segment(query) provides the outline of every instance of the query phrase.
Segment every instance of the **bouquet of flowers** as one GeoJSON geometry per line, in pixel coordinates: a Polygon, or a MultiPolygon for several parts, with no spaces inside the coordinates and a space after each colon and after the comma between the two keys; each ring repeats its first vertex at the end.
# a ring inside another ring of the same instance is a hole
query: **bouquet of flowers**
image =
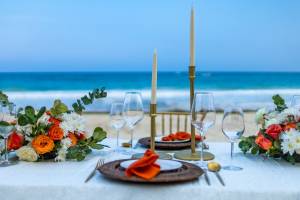
{"type": "MultiPolygon", "coordinates": [[[[55,100],[52,108],[48,109],[45,106],[36,111],[32,106],[27,106],[23,109],[19,110],[15,119],[7,119],[3,118],[0,125],[3,126],[14,124],[15,128],[8,138],[8,151],[12,151],[15,150],[18,157],[21,160],[34,162],[35,161],[49,159],[55,159],[55,161],[64,161],[67,159],[75,159],[79,161],[83,160],[93,149],[101,149],[105,146],[98,143],[106,138],[106,132],[100,127],[95,128],[93,133],[89,134],[86,130],[84,118],[81,116],[82,112],[85,108],[84,105],[92,104],[95,99],[106,97],[106,93],[103,88],[102,90],[97,89],[78,100],[72,106],[74,110],[70,110],[67,106],[59,100],[55,100]]],[[[8,97],[0,91],[0,100],[2,104],[8,103],[8,97]]]]}
{"type": "Polygon", "coordinates": [[[253,154],[262,154],[271,157],[281,157],[292,163],[300,162],[300,113],[299,108],[288,108],[285,103],[284,99],[278,95],[273,96],[273,101],[276,107],[274,111],[269,111],[265,108],[259,109],[256,114],[256,122],[261,125],[260,129],[256,135],[248,137],[243,137],[239,144],[240,149],[245,153],[250,152],[253,154]]]}

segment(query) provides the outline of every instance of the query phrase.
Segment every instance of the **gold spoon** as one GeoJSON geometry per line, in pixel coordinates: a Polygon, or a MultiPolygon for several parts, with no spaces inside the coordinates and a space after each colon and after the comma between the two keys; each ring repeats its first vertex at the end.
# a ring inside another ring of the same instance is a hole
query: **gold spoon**
{"type": "Polygon", "coordinates": [[[222,178],[219,173],[220,169],[221,169],[221,165],[219,163],[215,162],[209,162],[207,166],[209,171],[213,172],[216,176],[222,185],[225,186],[225,184],[222,178]]]}

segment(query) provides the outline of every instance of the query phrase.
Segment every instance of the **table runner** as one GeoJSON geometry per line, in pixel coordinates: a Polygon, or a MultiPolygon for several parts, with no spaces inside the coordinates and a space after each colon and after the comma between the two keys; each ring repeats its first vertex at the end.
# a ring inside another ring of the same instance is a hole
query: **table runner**
{"type": "MultiPolygon", "coordinates": [[[[235,164],[245,168],[241,171],[220,171],[226,183],[226,187],[222,187],[213,173],[208,174],[213,185],[208,186],[203,177],[196,181],[182,184],[157,185],[135,184],[131,184],[113,181],[105,178],[99,173],[88,183],[84,183],[84,180],[94,167],[99,157],[105,157],[107,161],[122,158],[127,158],[128,156],[113,154],[108,154],[109,148],[104,151],[94,151],[85,161],[79,162],[73,162],[69,161],[60,163],[44,162],[35,163],[21,162],[17,165],[5,168],[0,168],[0,200],[78,200],[93,200],[97,199],[106,200],[132,200],[171,199],[194,200],[205,199],[232,200],[239,199],[248,200],[252,199],[273,200],[290,200],[300,199],[300,164],[292,165],[284,161],[268,159],[249,155],[245,156],[241,153],[235,154],[235,164]]],[[[224,165],[229,164],[230,158],[229,154],[231,146],[227,143],[210,143],[210,151],[217,155],[215,160],[224,165]]],[[[115,139],[108,139],[104,142],[112,147],[115,145],[115,139]]],[[[142,151],[141,148],[136,151],[142,151]]]]}

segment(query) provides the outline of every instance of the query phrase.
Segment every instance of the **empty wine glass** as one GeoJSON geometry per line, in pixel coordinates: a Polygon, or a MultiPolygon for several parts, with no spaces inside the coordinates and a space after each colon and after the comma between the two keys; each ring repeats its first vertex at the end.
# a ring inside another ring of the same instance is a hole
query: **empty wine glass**
{"type": "MultiPolygon", "coordinates": [[[[214,101],[213,94],[208,92],[197,92],[195,94],[191,110],[192,119],[191,123],[200,134],[202,138],[203,138],[209,128],[213,126],[215,122],[216,117],[216,113],[214,105],[214,101]]],[[[201,140],[201,151],[200,166],[205,168],[203,152],[204,146],[203,140],[201,140]]]]}
{"type": "Polygon", "coordinates": [[[295,108],[299,110],[300,110],[300,95],[294,95],[292,98],[290,106],[295,108]]]}
{"type": "Polygon", "coordinates": [[[142,120],[144,116],[144,112],[143,105],[142,97],[141,93],[137,92],[127,92],[125,96],[124,102],[123,105],[123,113],[124,119],[130,131],[130,143],[132,149],[133,147],[133,134],[135,126],[142,120]]]}
{"type": "Polygon", "coordinates": [[[232,164],[233,160],[234,147],[234,143],[239,139],[240,139],[243,134],[245,129],[244,116],[242,108],[238,107],[230,106],[225,108],[222,123],[222,131],[223,133],[227,138],[231,144],[231,164],[228,166],[223,167],[224,169],[229,170],[233,170],[235,171],[242,170],[242,168],[237,166],[233,166],[232,164]]]}
{"type": "Polygon", "coordinates": [[[117,152],[121,152],[121,151],[119,143],[119,134],[120,130],[124,127],[125,123],[123,116],[123,103],[112,103],[110,113],[110,126],[116,131],[117,135],[117,142],[115,151],[117,152]]]}
{"type": "Polygon", "coordinates": [[[15,105],[12,103],[8,103],[10,104],[1,104],[0,123],[1,121],[0,128],[0,133],[2,137],[3,135],[5,148],[4,160],[0,163],[0,167],[4,167],[16,164],[16,162],[14,161],[10,161],[8,158],[8,152],[7,143],[9,134],[13,131],[15,123],[16,118],[15,117],[15,105]]]}

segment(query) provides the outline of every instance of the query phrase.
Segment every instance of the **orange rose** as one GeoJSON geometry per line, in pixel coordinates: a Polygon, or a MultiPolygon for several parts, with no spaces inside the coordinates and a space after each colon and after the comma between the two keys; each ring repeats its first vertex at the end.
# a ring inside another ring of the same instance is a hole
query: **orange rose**
{"type": "Polygon", "coordinates": [[[272,143],[269,139],[265,138],[262,134],[259,133],[257,138],[256,138],[255,142],[261,149],[262,147],[262,149],[267,151],[268,150],[272,147],[272,143]]]}
{"type": "Polygon", "coordinates": [[[54,148],[55,147],[54,142],[51,138],[45,135],[40,135],[36,137],[35,137],[32,142],[32,146],[34,149],[38,154],[43,154],[51,152],[54,148]]]}
{"type": "Polygon", "coordinates": [[[16,132],[14,132],[10,134],[7,141],[7,145],[8,145],[7,147],[9,151],[14,150],[16,150],[20,148],[23,144],[24,140],[24,136],[16,132]]]}
{"type": "Polygon", "coordinates": [[[54,125],[49,129],[48,135],[51,139],[55,141],[60,140],[63,138],[64,134],[63,130],[58,126],[54,125]]]}
{"type": "Polygon", "coordinates": [[[69,139],[71,140],[72,144],[71,146],[75,146],[76,145],[78,140],[75,134],[73,133],[69,133],[68,136],[69,139]]]}
{"type": "Polygon", "coordinates": [[[283,128],[285,131],[289,131],[290,129],[294,129],[298,126],[294,123],[288,123],[284,125],[283,128]]]}

